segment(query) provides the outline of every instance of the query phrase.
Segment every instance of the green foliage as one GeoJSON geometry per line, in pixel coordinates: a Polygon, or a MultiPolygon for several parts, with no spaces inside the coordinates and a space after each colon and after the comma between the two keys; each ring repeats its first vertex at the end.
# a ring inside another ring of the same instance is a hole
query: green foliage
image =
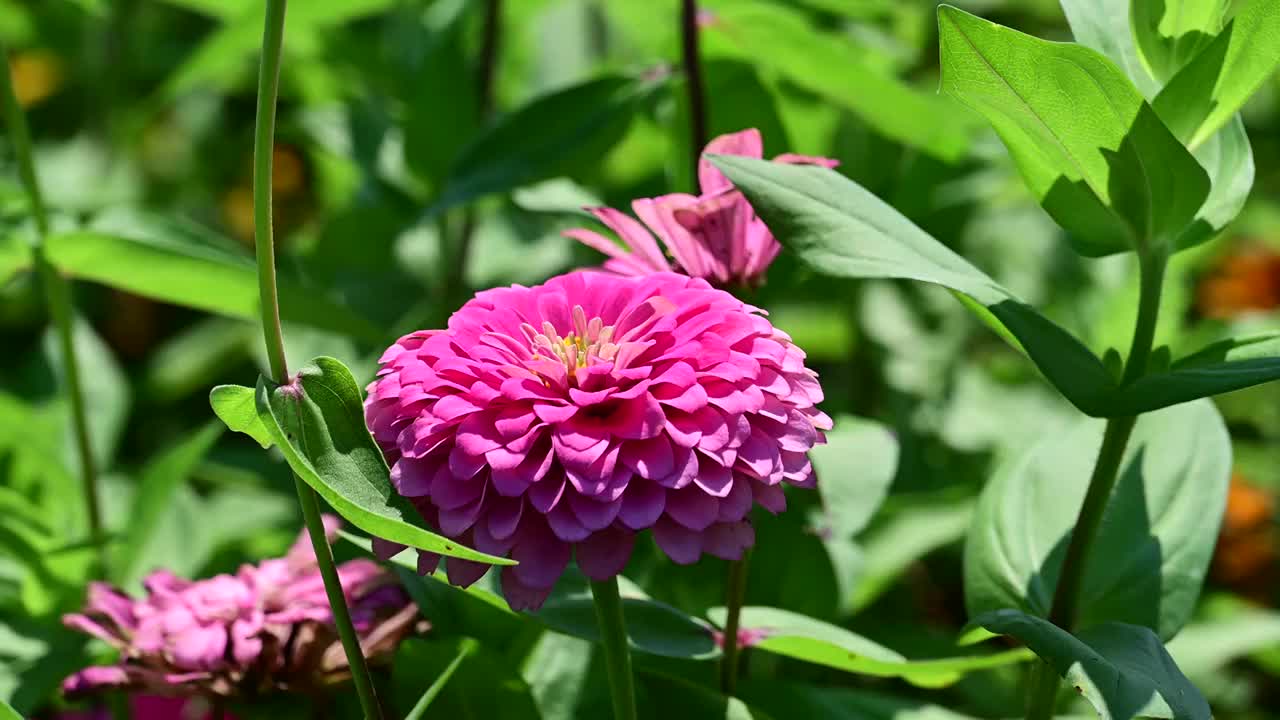
{"type": "Polygon", "coordinates": [[[1092,627],[1074,636],[1043,619],[1011,610],[999,610],[976,617],[974,623],[994,632],[1012,636],[1024,642],[1082,694],[1104,720],[1128,720],[1135,717],[1171,718],[1175,720],[1206,720],[1212,716],[1208,704],[1172,661],[1158,638],[1148,628],[1112,622],[1092,627]]]}
{"type": "Polygon", "coordinates": [[[274,444],[280,448],[291,468],[339,514],[360,529],[391,541],[448,556],[501,565],[513,565],[513,561],[478,552],[422,528],[414,522],[419,516],[393,488],[385,461],[364,424],[361,394],[349,370],[335,359],[320,357],[300,369],[290,384],[276,386],[260,378],[256,392],[256,406],[260,420],[274,444]]]}
{"type": "Polygon", "coordinates": [[[942,88],[986,116],[1011,152],[1030,189],[1059,224],[1067,229],[1077,251],[1092,257],[1130,250],[1145,252],[1172,245],[1192,220],[1209,192],[1209,181],[1197,162],[1169,131],[1125,75],[1100,54],[1083,47],[1042,41],[943,5],[939,11],[943,79],[942,88]],[[1095,121],[1079,123],[1081,112],[1095,121]]]}
{"type": "Polygon", "coordinates": [[[1156,78],[1166,82],[1208,46],[1221,29],[1225,14],[1230,3],[1223,0],[1134,0],[1131,4],[1131,22],[1135,38],[1147,67],[1156,78]]]}
{"type": "MultiPolygon", "coordinates": [[[[1224,506],[1231,466],[1231,445],[1223,421],[1211,402],[1198,401],[1142,416],[1137,423],[1101,526],[1081,589],[1078,616],[1081,627],[1115,621],[1152,628],[1163,639],[1171,638],[1191,617],[1207,568],[1224,506]]],[[[971,617],[1010,606],[1039,617],[1048,616],[1068,543],[1102,438],[1101,422],[1086,420],[1046,435],[1042,442],[1005,460],[984,489],[965,547],[965,601],[971,617]]]]}

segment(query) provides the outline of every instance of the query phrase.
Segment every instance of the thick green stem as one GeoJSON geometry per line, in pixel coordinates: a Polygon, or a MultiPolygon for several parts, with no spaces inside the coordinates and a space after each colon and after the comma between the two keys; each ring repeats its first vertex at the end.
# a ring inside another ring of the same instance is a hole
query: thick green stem
{"type": "MultiPolygon", "coordinates": [[[[280,320],[275,268],[272,217],[272,167],[276,106],[287,0],[267,0],[262,59],[260,67],[254,149],[254,215],[261,311],[264,339],[273,380],[282,385],[290,381],[280,320]]],[[[295,475],[295,485],[306,528],[310,537],[338,633],[345,653],[366,720],[381,720],[382,716],[364,654],[352,622],[321,516],[318,498],[311,488],[295,475]]]]}
{"type": "Polygon", "coordinates": [[[323,582],[340,640],[349,663],[351,673],[365,716],[369,720],[380,720],[382,716],[369,669],[349,612],[321,515],[318,498],[315,492],[299,478],[295,476],[294,480],[306,527],[316,555],[323,582]]]}
{"type": "Polygon", "coordinates": [[[592,582],[591,586],[606,662],[615,720],[636,720],[637,716],[631,662],[622,605],[616,577],[605,581],[592,582]]]}
{"type": "Polygon", "coordinates": [[[74,313],[69,285],[46,258],[45,244],[49,231],[49,221],[34,163],[31,138],[24,114],[15,94],[7,62],[9,49],[0,40],[0,60],[5,60],[0,72],[0,99],[16,156],[20,178],[27,193],[36,227],[36,241],[33,251],[33,261],[42,284],[57,336],[63,368],[63,388],[68,397],[72,412],[73,430],[80,465],[82,488],[90,537],[97,551],[97,575],[107,571],[107,559],[97,480],[97,470],[88,428],[87,413],[79,375],[79,365],[74,343],[74,313]]]}
{"type": "MultiPolygon", "coordinates": [[[[1062,565],[1049,616],[1050,621],[1067,630],[1072,630],[1077,620],[1079,596],[1095,540],[1118,476],[1129,439],[1137,420],[1136,415],[1108,419],[1094,470],[1062,565]]],[[[1122,378],[1122,385],[1133,382],[1145,375],[1153,347],[1167,257],[1160,253],[1140,255],[1140,300],[1133,338],[1122,378]]],[[[1054,673],[1043,674],[1033,686],[1028,719],[1052,717],[1059,681],[1054,673]]]]}
{"type": "Polygon", "coordinates": [[[740,653],[739,634],[741,609],[744,602],[749,571],[750,549],[746,549],[739,560],[730,562],[726,586],[726,615],[720,671],[721,691],[728,696],[733,696],[736,689],[740,653]]]}

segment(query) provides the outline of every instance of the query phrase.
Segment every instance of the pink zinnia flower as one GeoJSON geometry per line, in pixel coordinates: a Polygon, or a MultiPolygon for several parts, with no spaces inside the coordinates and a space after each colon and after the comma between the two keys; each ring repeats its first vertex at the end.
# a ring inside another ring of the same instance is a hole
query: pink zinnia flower
{"type": "MultiPolygon", "coordinates": [[[[66,626],[102,639],[121,651],[117,665],[89,667],[66,679],[63,690],[72,696],[115,687],[173,696],[246,696],[274,689],[305,690],[344,678],[349,669],[332,624],[332,617],[312,546],[304,531],[286,557],[266,560],[257,565],[243,565],[235,575],[224,574],[198,581],[185,580],[161,569],[145,579],[146,596],[138,601],[104,583],[91,583],[85,612],[64,616],[66,626]]],[[[353,560],[337,568],[356,626],[369,656],[388,654],[417,623],[417,611],[393,576],[370,560],[353,560]]],[[[324,519],[331,542],[339,523],[330,515],[324,519]]]]}
{"type": "MultiPolygon", "coordinates": [[[[651,528],[658,545],[675,563],[692,564],[704,553],[735,560],[755,539],[747,517],[754,503],[777,513],[786,507],[781,485],[813,486],[807,451],[823,440],[831,420],[815,406],[823,394],[801,351],[758,310],[699,279],[668,273],[629,277],[586,270],[557,277],[540,286],[501,288],[481,292],[451,317],[446,330],[416,332],[401,339],[383,355],[378,379],[370,385],[365,418],[386,455],[395,487],[443,534],[493,554],[508,553],[521,564],[501,571],[507,601],[515,608],[540,607],[573,554],[585,575],[601,581],[617,575],[628,561],[636,532],[651,528]]],[[[480,578],[489,566],[448,558],[448,580],[464,586],[480,578]]],[[[420,554],[420,570],[433,571],[439,557],[420,554]]]]}
{"type": "MultiPolygon", "coordinates": [[[[565,234],[609,256],[603,267],[607,270],[625,275],[640,275],[655,272],[674,271],[705,279],[719,286],[754,286],[760,284],[765,272],[780,250],[779,244],[742,195],[721,172],[704,157],[708,153],[763,158],[761,134],[755,128],[720,136],[708,144],[699,163],[700,195],[670,194],[655,198],[634,200],[631,207],[644,224],[613,208],[590,208],[593,214],[616,233],[626,246],[625,250],[609,239],[591,230],[581,229],[568,230],[565,234]],[[662,241],[674,262],[669,261],[653,238],[654,233],[662,241]]],[[[814,164],[833,168],[838,161],[826,158],[786,154],[775,157],[774,162],[814,164]]]]}

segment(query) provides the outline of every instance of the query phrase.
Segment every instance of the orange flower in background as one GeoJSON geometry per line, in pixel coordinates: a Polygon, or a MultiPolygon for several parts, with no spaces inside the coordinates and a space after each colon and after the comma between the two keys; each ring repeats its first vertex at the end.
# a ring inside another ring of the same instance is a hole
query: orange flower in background
{"type": "Polygon", "coordinates": [[[1251,312],[1267,311],[1280,307],[1280,253],[1261,247],[1253,247],[1236,253],[1223,260],[1210,275],[1201,281],[1197,290],[1197,307],[1203,316],[1218,319],[1227,319],[1251,312]]]}
{"type": "Polygon", "coordinates": [[[53,53],[46,50],[30,50],[14,53],[9,59],[8,64],[16,97],[22,108],[28,108],[37,104],[56,93],[61,86],[64,78],[61,60],[53,53]]]}
{"type": "Polygon", "coordinates": [[[1252,484],[1238,472],[1232,478],[1222,527],[1211,567],[1212,577],[1218,582],[1262,602],[1268,601],[1272,593],[1274,572],[1278,558],[1275,525],[1275,499],[1272,494],[1252,484]]]}

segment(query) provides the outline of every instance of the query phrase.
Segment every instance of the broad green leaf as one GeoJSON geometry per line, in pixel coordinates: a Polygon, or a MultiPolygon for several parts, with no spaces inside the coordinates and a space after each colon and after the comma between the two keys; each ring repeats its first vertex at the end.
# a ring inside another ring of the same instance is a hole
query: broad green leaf
{"type": "Polygon", "coordinates": [[[822,687],[778,680],[753,678],[742,682],[738,695],[754,705],[781,718],[820,718],[824,720],[969,720],[969,716],[963,715],[939,705],[930,704],[922,700],[891,696],[865,690],[842,687],[822,687]]]}
{"type": "MultiPolygon", "coordinates": [[[[1210,401],[1202,400],[1140,416],[1131,437],[1119,476],[1106,509],[1081,586],[1078,608],[1080,626],[1085,627],[1111,620],[1152,628],[1163,638],[1171,637],[1189,620],[1205,575],[1224,508],[1231,465],[1231,443],[1221,416],[1210,401]]],[[[965,548],[965,602],[971,616],[1010,607],[1041,617],[1047,616],[1070,538],[1102,439],[1104,422],[1085,419],[1062,430],[1047,432],[1042,442],[1003,462],[982,493],[965,548]]]]}
{"type": "MultiPolygon", "coordinates": [[[[97,282],[157,300],[212,313],[259,321],[257,277],[253,260],[217,247],[186,242],[163,242],[125,237],[94,231],[75,231],[50,236],[47,241],[48,256],[53,265],[71,276],[97,282]]],[[[343,306],[325,299],[322,293],[302,287],[282,277],[279,288],[282,317],[287,320],[352,334],[370,341],[381,341],[384,334],[369,322],[343,306]]]]}
{"type": "Polygon", "coordinates": [[[499,565],[514,565],[515,561],[481,553],[420,527],[417,511],[392,487],[387,466],[364,423],[360,389],[346,367],[332,358],[321,357],[304,366],[289,384],[277,386],[260,377],[255,395],[259,416],[274,444],[280,448],[292,470],[319,494],[336,512],[361,530],[384,539],[446,556],[499,565]]]}
{"type": "Polygon", "coordinates": [[[810,455],[818,481],[818,490],[822,500],[824,523],[834,536],[848,538],[862,530],[883,501],[897,469],[899,449],[897,440],[887,427],[875,422],[849,416],[836,418],[834,429],[827,433],[827,444],[815,447],[810,455]]]}
{"type": "Polygon", "coordinates": [[[1131,20],[1133,33],[1147,67],[1158,80],[1167,81],[1210,43],[1221,29],[1228,3],[1223,0],[1131,0],[1131,20]]]}
{"type": "Polygon", "coordinates": [[[972,622],[994,632],[1019,639],[1046,661],[1090,702],[1103,720],[1128,720],[1135,717],[1171,718],[1175,720],[1209,720],[1211,712],[1207,702],[1172,661],[1158,637],[1149,628],[1110,622],[1087,629],[1074,636],[1043,619],[1006,609],[981,615],[972,622]]]}
{"type": "Polygon", "coordinates": [[[1103,55],[1083,46],[1044,41],[989,22],[949,6],[939,7],[942,89],[984,115],[1004,141],[1028,185],[1049,214],[1068,231],[1076,251],[1088,256],[1100,256],[1130,250],[1172,245],[1191,221],[1209,193],[1209,181],[1201,166],[1162,122],[1125,75],[1103,55]]]}
{"type": "MultiPolygon", "coordinates": [[[[719,656],[719,650],[707,625],[666,604],[644,598],[624,597],[622,601],[630,647],[634,650],[664,657],[699,659],[711,659],[719,656]]],[[[583,639],[599,642],[599,629],[593,602],[589,592],[575,592],[552,598],[545,603],[541,609],[531,614],[554,630],[583,639]]]]}
{"type": "Polygon", "coordinates": [[[1177,247],[1181,249],[1194,246],[1213,238],[1238,216],[1248,198],[1254,184],[1255,166],[1251,144],[1241,118],[1238,114],[1224,127],[1193,151],[1194,156],[1209,175],[1211,182],[1210,192],[1204,204],[1197,213],[1195,221],[1178,237],[1177,247]]]}
{"type": "Polygon", "coordinates": [[[707,54],[737,57],[774,73],[801,88],[821,96],[855,114],[878,132],[947,162],[959,161],[969,150],[974,122],[949,100],[910,86],[896,77],[866,49],[843,37],[811,28],[804,15],[777,3],[756,2],[732,3],[714,12],[714,19],[703,31],[707,54]]]}
{"type": "Polygon", "coordinates": [[[727,697],[717,691],[691,683],[687,680],[656,673],[644,673],[637,680],[646,693],[647,704],[642,701],[641,706],[651,705],[651,717],[667,720],[773,720],[769,716],[734,697],[727,697]]]}
{"type": "Polygon", "coordinates": [[[1169,371],[1145,376],[1123,390],[1112,406],[1117,412],[1135,413],[1190,400],[1218,395],[1280,379],[1280,333],[1267,333],[1249,337],[1228,339],[1214,344],[1173,363],[1169,371]]]}
{"type": "MultiPolygon", "coordinates": [[[[775,608],[751,606],[742,608],[740,621],[742,629],[763,631],[764,637],[751,646],[788,657],[853,673],[881,677],[899,677],[914,685],[930,688],[941,687],[952,684],[969,672],[1023,662],[1031,656],[1024,651],[1014,650],[986,655],[977,655],[925,660],[909,660],[898,653],[843,628],[785,610],[775,608]]],[[[713,608],[708,613],[709,619],[722,626],[726,615],[725,608],[713,608]]]]}
{"type": "Polygon", "coordinates": [[[509,191],[519,186],[568,173],[588,163],[595,163],[621,139],[642,101],[661,86],[659,81],[621,76],[607,76],[539,97],[497,120],[461,150],[445,183],[442,194],[426,213],[432,216],[485,195],[509,191]]]}
{"type": "Polygon", "coordinates": [[[256,441],[264,450],[272,445],[271,437],[258,415],[254,388],[235,385],[222,385],[214,388],[210,393],[210,403],[215,414],[230,430],[248,435],[256,441]]]}
{"type": "Polygon", "coordinates": [[[1099,414],[1116,387],[1115,380],[1100,360],[1077,339],[1041,315],[973,265],[923,231],[879,198],[836,172],[823,168],[795,166],[729,156],[716,156],[714,161],[749,199],[757,212],[780,240],[816,271],[830,276],[849,278],[890,278],[914,280],[940,285],[971,298],[989,312],[993,323],[1013,336],[1049,381],[1071,402],[1087,414],[1099,414]]]}
{"type": "Polygon", "coordinates": [[[522,673],[538,706],[544,720],[575,720],[579,718],[608,717],[612,710],[605,667],[599,646],[586,640],[552,632],[542,634],[522,664],[522,673]]]}
{"type": "Polygon", "coordinates": [[[32,264],[31,250],[17,235],[8,235],[0,236],[0,287],[2,287],[18,273],[30,268],[32,264]]]}
{"type": "Polygon", "coordinates": [[[1218,36],[1173,77],[1155,100],[1155,107],[1170,129],[1190,147],[1195,148],[1207,141],[1228,122],[1280,64],[1280,5],[1272,0],[1247,0],[1218,36]]]}
{"type": "Polygon", "coordinates": [[[1146,98],[1153,98],[1159,91],[1161,86],[1144,67],[1131,29],[1130,18],[1130,0],[1059,0],[1076,42],[1099,52],[1111,59],[1130,78],[1146,98]]]}
{"type": "Polygon", "coordinates": [[[140,474],[125,529],[125,542],[111,557],[115,565],[114,580],[120,585],[131,586],[154,568],[144,567],[140,563],[147,545],[155,541],[154,533],[163,515],[169,507],[175,494],[224,432],[223,426],[215,421],[211,421],[174,446],[163,451],[145,465],[140,474]]]}

